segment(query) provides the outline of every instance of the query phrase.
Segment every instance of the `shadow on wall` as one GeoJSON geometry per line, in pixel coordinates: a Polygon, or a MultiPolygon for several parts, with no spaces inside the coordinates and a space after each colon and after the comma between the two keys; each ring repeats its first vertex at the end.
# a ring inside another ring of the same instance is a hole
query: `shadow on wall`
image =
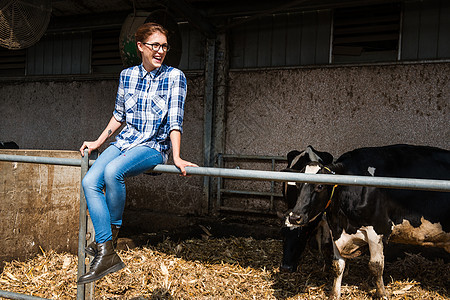
{"type": "Polygon", "coordinates": [[[5,142],[0,141],[0,149],[19,149],[19,146],[14,142],[13,141],[5,142]]]}

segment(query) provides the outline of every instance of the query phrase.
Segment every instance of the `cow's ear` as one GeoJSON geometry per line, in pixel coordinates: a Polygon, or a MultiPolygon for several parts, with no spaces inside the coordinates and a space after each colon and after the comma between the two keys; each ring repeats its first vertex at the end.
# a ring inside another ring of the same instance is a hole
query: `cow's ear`
{"type": "Polygon", "coordinates": [[[310,145],[308,146],[319,158],[320,156],[321,162],[324,166],[325,165],[331,164],[333,161],[333,157],[330,153],[326,152],[319,151],[313,148],[314,147],[310,145]]]}
{"type": "Polygon", "coordinates": [[[294,158],[298,156],[298,155],[302,153],[301,152],[297,150],[294,150],[290,151],[287,155],[288,164],[290,165],[294,158]]]}
{"type": "Polygon", "coordinates": [[[319,157],[321,158],[322,162],[323,165],[327,165],[332,163],[333,161],[333,157],[330,153],[326,152],[317,152],[319,157]]]}

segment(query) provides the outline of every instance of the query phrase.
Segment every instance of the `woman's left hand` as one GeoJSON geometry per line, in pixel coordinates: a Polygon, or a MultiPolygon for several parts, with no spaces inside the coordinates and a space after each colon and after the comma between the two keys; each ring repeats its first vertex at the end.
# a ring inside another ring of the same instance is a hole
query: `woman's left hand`
{"type": "Polygon", "coordinates": [[[180,158],[174,158],[174,162],[175,166],[179,168],[182,174],[180,175],[184,176],[188,175],[186,173],[185,167],[197,167],[199,166],[195,164],[184,160],[180,158]]]}

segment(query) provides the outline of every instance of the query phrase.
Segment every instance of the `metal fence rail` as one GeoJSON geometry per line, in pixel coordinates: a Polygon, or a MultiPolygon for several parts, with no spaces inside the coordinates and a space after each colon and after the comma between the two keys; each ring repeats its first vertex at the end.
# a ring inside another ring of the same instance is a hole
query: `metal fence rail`
{"type": "Polygon", "coordinates": [[[0,289],[0,297],[6,298],[9,299],[28,300],[45,300],[48,298],[43,298],[17,293],[5,291],[1,291],[0,289]]]}
{"type": "MultiPolygon", "coordinates": [[[[206,167],[186,167],[186,173],[189,175],[199,175],[217,177],[241,179],[254,180],[259,180],[285,182],[298,182],[345,185],[358,186],[367,186],[387,188],[435,191],[450,192],[450,180],[421,179],[409,178],[379,177],[329,174],[314,174],[296,173],[272,171],[249,170],[241,169],[230,169],[206,167]]],[[[157,165],[150,171],[164,173],[180,173],[177,167],[170,165],[157,165]]]]}
{"type": "MultiPolygon", "coordinates": [[[[450,191],[450,180],[421,179],[409,178],[379,177],[330,174],[312,174],[269,171],[219,168],[207,167],[186,167],[186,171],[188,175],[196,175],[217,177],[241,179],[286,182],[299,182],[329,184],[369,186],[375,187],[404,189],[438,191],[446,192],[450,191]]],[[[76,159],[41,157],[10,155],[0,154],[0,161],[24,162],[33,163],[54,164],[74,166],[81,166],[82,161],[76,159]]],[[[173,165],[158,165],[147,172],[167,173],[180,174],[179,169],[173,165]]],[[[89,165],[92,165],[93,161],[89,160],[89,165]]]]}
{"type": "MultiPolygon", "coordinates": [[[[188,175],[196,175],[217,177],[241,179],[287,182],[287,181],[312,183],[350,185],[369,186],[375,187],[405,189],[439,191],[447,192],[450,191],[450,180],[404,178],[363,176],[345,175],[292,173],[286,172],[237,169],[233,169],[206,167],[186,167],[186,171],[188,175]]],[[[8,155],[0,154],[0,161],[25,162],[32,163],[53,164],[73,166],[81,166],[82,160],[62,158],[40,157],[12,155],[8,155]]],[[[158,165],[148,172],[180,174],[179,169],[173,165],[158,165]]],[[[94,161],[90,160],[89,165],[94,161]]]]}
{"type": "MultiPolygon", "coordinates": [[[[186,173],[189,175],[195,175],[238,179],[289,182],[299,182],[329,184],[366,186],[387,188],[421,190],[450,192],[450,180],[419,179],[409,178],[378,177],[323,174],[312,174],[269,171],[204,167],[186,167],[186,173]]],[[[88,165],[92,165],[93,161],[88,159],[87,150],[85,150],[85,156],[80,159],[29,156],[0,154],[0,161],[5,161],[31,163],[60,165],[81,167],[81,179],[88,169],[88,165]]],[[[78,255],[78,277],[85,273],[85,256],[84,249],[86,241],[86,203],[84,198],[84,194],[81,187],[80,202],[80,225],[78,255]]],[[[180,171],[175,165],[158,165],[148,172],[180,174],[180,171]]],[[[0,291],[0,296],[7,297],[11,299],[39,299],[36,297],[13,293],[4,291],[0,291]]],[[[77,299],[93,298],[93,289],[90,295],[85,295],[85,289],[82,285],[78,285],[77,290],[77,299]]]]}
{"type": "MultiPolygon", "coordinates": [[[[53,157],[28,156],[20,155],[14,155],[0,154],[0,161],[22,162],[26,163],[49,164],[55,165],[74,166],[81,166],[83,157],[80,159],[61,158],[53,157]]],[[[88,165],[92,165],[94,161],[90,160],[88,165]]]]}

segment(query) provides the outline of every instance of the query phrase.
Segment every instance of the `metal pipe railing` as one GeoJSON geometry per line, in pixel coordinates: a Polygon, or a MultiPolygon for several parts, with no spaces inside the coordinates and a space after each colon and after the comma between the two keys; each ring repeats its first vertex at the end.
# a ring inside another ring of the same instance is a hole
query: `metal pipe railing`
{"type": "MultiPolygon", "coordinates": [[[[195,175],[252,180],[263,180],[268,181],[272,180],[282,182],[299,182],[329,184],[348,185],[367,186],[387,188],[440,191],[446,192],[450,191],[450,180],[425,179],[405,178],[381,177],[329,174],[312,174],[270,171],[235,169],[216,168],[210,167],[186,167],[186,171],[188,175],[195,175]]],[[[33,163],[56,164],[81,166],[81,160],[77,159],[24,156],[0,154],[0,161],[25,162],[33,163]]],[[[158,165],[147,172],[168,173],[180,174],[180,170],[175,165],[158,165]]],[[[89,166],[94,162],[90,159],[89,166]]]]}
{"type": "MultiPolygon", "coordinates": [[[[189,175],[197,175],[217,177],[241,179],[254,180],[262,180],[267,181],[272,180],[280,182],[304,182],[309,183],[332,184],[358,186],[367,186],[387,188],[422,190],[450,192],[450,180],[421,179],[409,178],[380,177],[348,175],[328,174],[312,174],[272,171],[249,170],[241,169],[232,169],[201,167],[186,167],[186,173],[189,175]]],[[[171,173],[180,174],[179,169],[173,165],[158,165],[148,172],[171,173]]]]}
{"type": "MultiPolygon", "coordinates": [[[[32,156],[18,155],[14,155],[0,154],[0,161],[22,162],[26,163],[49,164],[55,165],[74,166],[81,166],[83,160],[77,159],[66,158],[48,157],[32,156]]],[[[94,161],[89,161],[89,166],[93,164],[94,161]]]]}
{"type": "Polygon", "coordinates": [[[49,300],[46,298],[42,298],[34,296],[27,295],[13,292],[4,291],[0,290],[0,297],[8,299],[28,300],[49,300]]]}

